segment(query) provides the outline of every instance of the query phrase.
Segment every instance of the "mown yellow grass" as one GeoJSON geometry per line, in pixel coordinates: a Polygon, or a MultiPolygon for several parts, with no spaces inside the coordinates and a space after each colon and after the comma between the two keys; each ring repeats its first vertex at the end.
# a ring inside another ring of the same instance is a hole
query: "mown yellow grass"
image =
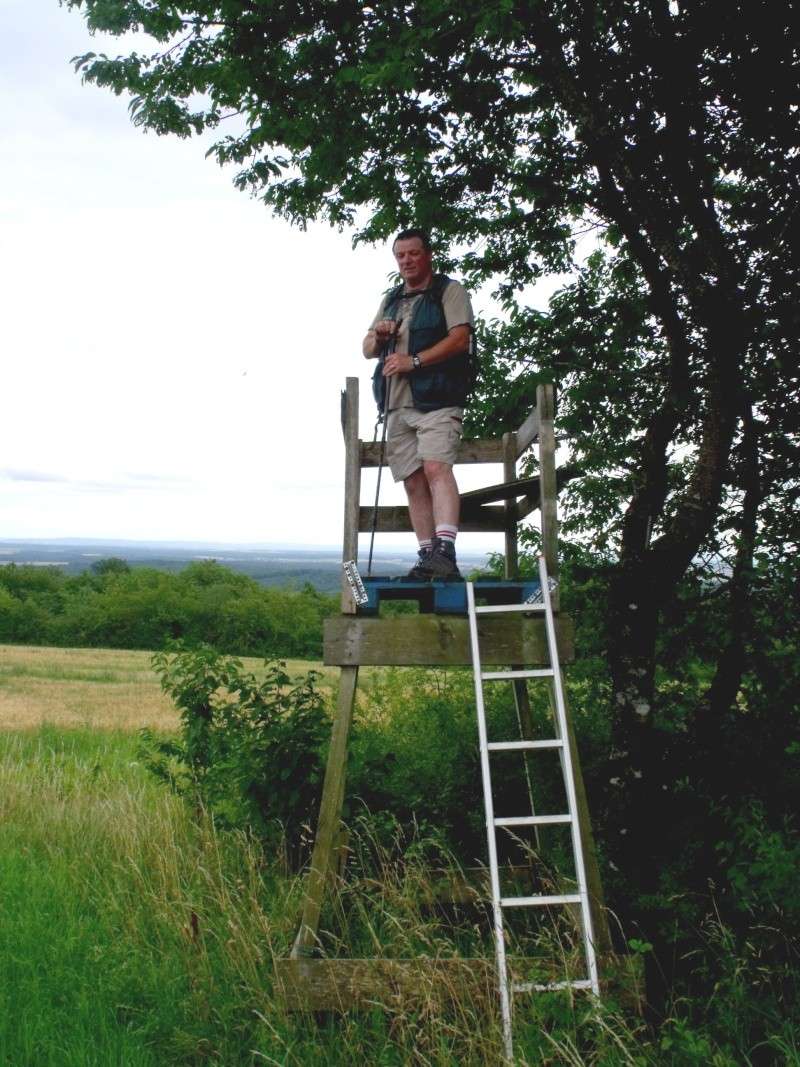
{"type": "MultiPolygon", "coordinates": [[[[158,680],[150,665],[151,652],[98,649],[67,649],[47,647],[0,645],[0,729],[35,729],[45,722],[61,727],[89,726],[100,729],[138,730],[143,727],[161,730],[175,730],[180,718],[169,698],[161,691],[158,680]]],[[[289,659],[286,670],[292,676],[305,674],[311,668],[319,670],[324,674],[323,686],[335,685],[338,671],[310,662],[289,659]]],[[[245,667],[258,673],[263,661],[246,658],[245,667]]]]}

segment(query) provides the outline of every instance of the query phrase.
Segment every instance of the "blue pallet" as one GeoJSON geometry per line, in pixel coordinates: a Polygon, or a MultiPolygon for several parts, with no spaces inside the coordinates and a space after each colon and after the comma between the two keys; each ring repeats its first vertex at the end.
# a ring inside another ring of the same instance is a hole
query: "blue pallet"
{"type": "MultiPolygon", "coordinates": [[[[381,602],[407,600],[418,602],[420,613],[431,613],[451,615],[467,615],[466,585],[462,580],[413,581],[402,577],[386,577],[372,576],[362,578],[368,597],[368,602],[358,607],[358,614],[368,616],[379,616],[381,602]]],[[[488,604],[507,604],[522,603],[540,590],[539,579],[521,580],[480,579],[473,582],[477,602],[488,604]]]]}

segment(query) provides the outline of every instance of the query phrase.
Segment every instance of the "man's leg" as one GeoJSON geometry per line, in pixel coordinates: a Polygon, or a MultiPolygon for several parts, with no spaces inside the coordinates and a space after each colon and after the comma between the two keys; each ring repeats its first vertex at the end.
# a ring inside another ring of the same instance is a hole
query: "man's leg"
{"type": "Polygon", "coordinates": [[[457,529],[460,515],[460,497],[452,467],[450,464],[434,460],[425,460],[422,468],[431,499],[433,530],[444,525],[457,529]]]}
{"type": "Polygon", "coordinates": [[[459,409],[440,409],[431,413],[405,412],[405,422],[417,432],[417,450],[423,465],[404,481],[408,498],[411,522],[420,543],[420,560],[408,576],[423,579],[437,577],[460,577],[455,560],[455,540],[458,528],[460,508],[460,498],[453,472],[453,463],[457,454],[461,429],[461,413],[459,409]]]}
{"type": "Polygon", "coordinates": [[[420,543],[431,541],[435,534],[434,504],[430,485],[424,467],[420,467],[404,480],[404,485],[408,499],[409,514],[412,526],[420,543]]]}

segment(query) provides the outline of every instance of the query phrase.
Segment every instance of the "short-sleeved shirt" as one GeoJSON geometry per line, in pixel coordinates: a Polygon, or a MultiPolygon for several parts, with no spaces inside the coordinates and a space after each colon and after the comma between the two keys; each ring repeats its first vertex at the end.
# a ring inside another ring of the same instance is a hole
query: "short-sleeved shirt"
{"type": "MultiPolygon", "coordinates": [[[[456,326],[463,325],[474,326],[474,317],[469,296],[465,288],[458,281],[449,281],[442,293],[442,307],[448,332],[456,326]]],[[[409,328],[416,304],[420,298],[421,293],[412,293],[399,298],[395,319],[402,319],[395,347],[397,352],[408,352],[409,340],[409,328]]],[[[390,410],[402,407],[413,407],[413,399],[407,373],[393,376],[390,394],[390,410]]],[[[369,328],[374,329],[376,323],[385,317],[384,311],[388,298],[388,294],[382,300],[377,313],[369,328]]]]}

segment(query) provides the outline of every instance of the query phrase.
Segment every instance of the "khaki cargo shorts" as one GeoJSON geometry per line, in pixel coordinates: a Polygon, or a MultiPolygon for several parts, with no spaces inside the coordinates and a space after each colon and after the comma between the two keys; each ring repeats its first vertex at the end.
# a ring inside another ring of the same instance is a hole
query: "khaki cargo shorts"
{"type": "Polygon", "coordinates": [[[422,466],[424,461],[433,460],[453,465],[456,459],[461,438],[463,407],[448,407],[429,412],[423,412],[411,407],[403,407],[390,412],[387,428],[387,460],[396,483],[407,478],[422,466]]]}

